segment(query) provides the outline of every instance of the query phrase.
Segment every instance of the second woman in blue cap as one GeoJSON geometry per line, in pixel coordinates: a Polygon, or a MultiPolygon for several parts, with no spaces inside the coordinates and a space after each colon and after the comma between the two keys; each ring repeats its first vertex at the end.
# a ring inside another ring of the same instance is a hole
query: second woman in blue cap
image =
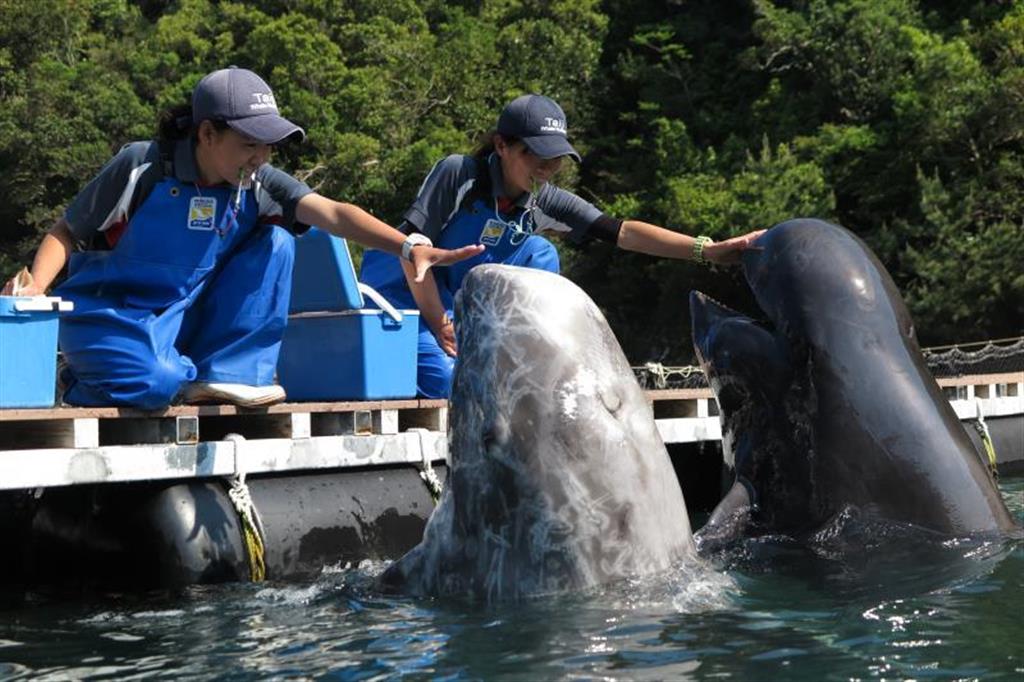
{"type": "Polygon", "coordinates": [[[418,307],[422,314],[418,353],[418,391],[424,397],[448,397],[457,350],[452,315],[454,296],[469,269],[483,263],[501,263],[558,272],[560,267],[556,248],[538,232],[557,232],[577,241],[594,238],[611,242],[624,249],[662,257],[689,259],[720,264],[734,263],[759,232],[716,243],[706,237],[694,237],[636,220],[623,220],[607,215],[588,202],[549,182],[567,157],[579,162],[581,158],[569,142],[565,113],[557,103],[544,95],[530,94],[516,98],[502,110],[495,130],[474,155],[452,155],[438,162],[428,175],[399,227],[413,241],[451,249],[477,244],[485,246],[484,253],[431,272],[417,282],[415,270],[392,255],[372,250],[364,255],[361,277],[398,307],[418,307]]]}

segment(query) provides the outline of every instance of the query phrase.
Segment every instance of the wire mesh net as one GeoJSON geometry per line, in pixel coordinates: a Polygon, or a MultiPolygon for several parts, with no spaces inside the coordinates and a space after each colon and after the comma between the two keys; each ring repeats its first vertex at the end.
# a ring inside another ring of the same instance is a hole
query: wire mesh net
{"type": "Polygon", "coordinates": [[[923,349],[925,359],[932,373],[937,377],[950,377],[966,375],[1007,373],[1024,371],[1024,337],[1013,339],[1005,339],[971,344],[923,349]]]}
{"type": "MultiPolygon", "coordinates": [[[[951,377],[982,374],[998,374],[1024,371],[1024,337],[921,349],[930,370],[935,377],[951,377]]],[[[650,390],[663,389],[705,388],[708,384],[699,366],[667,367],[659,363],[650,362],[633,369],[642,388],[650,390]]]]}

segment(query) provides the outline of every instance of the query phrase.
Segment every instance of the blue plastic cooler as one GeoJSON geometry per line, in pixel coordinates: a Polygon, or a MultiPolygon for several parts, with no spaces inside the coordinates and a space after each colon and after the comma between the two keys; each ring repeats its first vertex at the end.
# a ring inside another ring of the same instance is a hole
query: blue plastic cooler
{"type": "Polygon", "coordinates": [[[0,296],[0,408],[37,408],[54,406],[59,313],[73,309],[72,303],[56,297],[30,297],[0,296]]]}
{"type": "Polygon", "coordinates": [[[416,396],[416,364],[419,311],[398,311],[369,286],[358,282],[345,240],[314,228],[297,240],[288,325],[284,335],[278,367],[278,378],[291,400],[354,400],[407,398],[416,396]],[[377,308],[365,308],[365,296],[377,308]]]}

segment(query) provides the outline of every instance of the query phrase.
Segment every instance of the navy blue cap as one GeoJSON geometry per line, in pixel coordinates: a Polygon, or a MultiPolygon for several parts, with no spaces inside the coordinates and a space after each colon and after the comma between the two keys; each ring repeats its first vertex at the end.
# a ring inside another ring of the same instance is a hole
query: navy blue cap
{"type": "Polygon", "coordinates": [[[295,134],[306,137],[303,129],[280,115],[272,91],[265,81],[253,72],[233,66],[209,73],[198,83],[193,92],[192,101],[193,122],[197,124],[204,120],[223,120],[236,131],[265,144],[275,144],[295,134]]]}
{"type": "Polygon", "coordinates": [[[551,99],[542,95],[528,94],[517,98],[504,107],[498,119],[497,132],[502,135],[512,136],[522,140],[531,152],[544,159],[549,159],[567,155],[579,162],[580,156],[568,141],[566,118],[560,106],[551,99]]]}

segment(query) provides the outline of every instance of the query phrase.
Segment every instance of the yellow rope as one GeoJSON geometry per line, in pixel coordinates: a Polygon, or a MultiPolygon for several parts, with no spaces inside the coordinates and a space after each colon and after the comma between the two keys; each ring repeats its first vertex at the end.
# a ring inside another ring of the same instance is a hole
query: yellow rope
{"type": "Polygon", "coordinates": [[[988,459],[988,466],[993,478],[998,478],[997,457],[988,427],[985,421],[980,401],[976,399],[975,403],[977,411],[975,419],[971,422],[979,436],[988,459]]]}
{"type": "Polygon", "coordinates": [[[241,514],[243,537],[247,552],[247,557],[250,569],[250,578],[252,582],[261,582],[265,580],[266,576],[265,549],[261,535],[246,515],[241,514]]]}
{"type": "Polygon", "coordinates": [[[975,428],[978,432],[988,459],[989,469],[994,478],[998,478],[997,458],[993,443],[987,425],[982,421],[978,421],[975,428]]]}
{"type": "Polygon", "coordinates": [[[252,582],[263,582],[266,578],[265,545],[262,531],[258,522],[258,517],[246,484],[244,474],[240,474],[230,481],[228,494],[240,518],[242,537],[250,570],[250,578],[252,582]]]}

